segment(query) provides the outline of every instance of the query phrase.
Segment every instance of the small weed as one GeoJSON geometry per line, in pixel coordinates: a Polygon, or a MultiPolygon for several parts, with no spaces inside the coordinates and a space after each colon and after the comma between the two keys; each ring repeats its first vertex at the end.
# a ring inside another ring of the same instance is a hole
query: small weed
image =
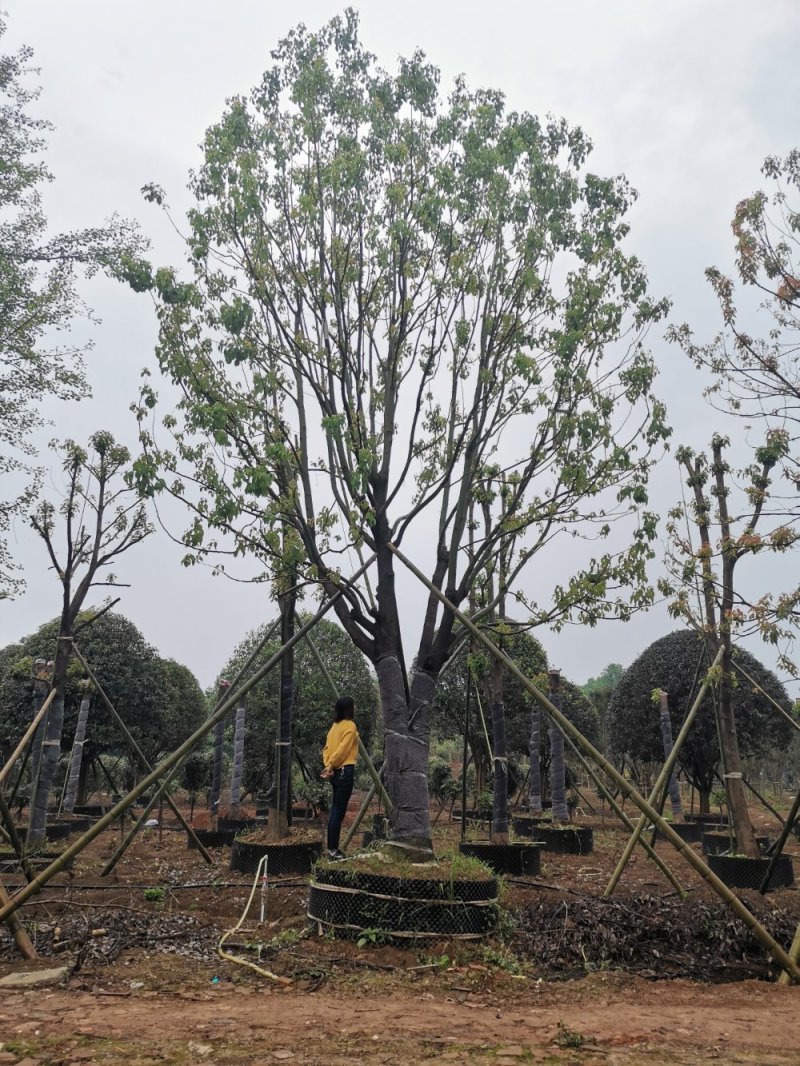
{"type": "Polygon", "coordinates": [[[508,973],[514,975],[519,976],[523,974],[524,970],[518,959],[507,949],[499,950],[489,947],[485,947],[482,954],[483,961],[487,964],[503,970],[508,973]]]}
{"type": "Polygon", "coordinates": [[[557,1024],[557,1032],[555,1042],[560,1048],[578,1048],[582,1047],[586,1039],[580,1032],[572,1029],[563,1022],[559,1020],[557,1024]]]}
{"type": "Polygon", "coordinates": [[[159,903],[164,901],[165,897],[165,890],[160,887],[151,887],[144,890],[143,894],[146,901],[159,903]]]}
{"type": "Polygon", "coordinates": [[[362,932],[357,942],[357,947],[364,947],[369,944],[374,946],[384,944],[388,942],[388,935],[384,930],[377,928],[365,928],[362,932]]]}

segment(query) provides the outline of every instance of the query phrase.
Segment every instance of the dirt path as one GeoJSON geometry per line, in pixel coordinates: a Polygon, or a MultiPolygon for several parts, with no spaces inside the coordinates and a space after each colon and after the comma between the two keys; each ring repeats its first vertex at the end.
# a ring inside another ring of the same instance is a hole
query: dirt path
{"type": "Polygon", "coordinates": [[[449,992],[393,988],[360,992],[358,983],[307,993],[245,985],[207,993],[110,995],[100,992],[42,991],[6,996],[0,1004],[0,1062],[9,1064],[32,1058],[42,1064],[76,1064],[225,1063],[358,1064],[392,1066],[422,1060],[507,1065],[528,1062],[606,1063],[612,1066],[658,1063],[752,1063],[781,1066],[800,1063],[800,990],[753,982],[707,987],[684,982],[654,983],[601,974],[560,985],[521,981],[515,989],[480,993],[461,991],[455,982],[449,992]]]}

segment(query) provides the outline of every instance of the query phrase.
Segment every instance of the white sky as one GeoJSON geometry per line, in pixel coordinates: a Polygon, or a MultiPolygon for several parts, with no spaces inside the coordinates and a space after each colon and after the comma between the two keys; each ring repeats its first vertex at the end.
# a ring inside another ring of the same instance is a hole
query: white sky
{"type": "MultiPolygon", "coordinates": [[[[596,146],[589,166],[600,173],[624,172],[640,194],[629,244],[648,266],[653,294],[672,296],[674,321],[690,320],[699,338],[711,338],[720,321],[702,270],[713,264],[729,270],[732,257],[729,223],[736,202],[762,185],[759,167],[767,154],[783,154],[800,141],[797,119],[800,99],[800,6],[793,0],[671,0],[531,0],[366,2],[360,5],[362,40],[390,70],[397,56],[421,47],[442,70],[444,87],[460,72],[471,86],[500,87],[514,108],[560,115],[589,132],[596,146]]],[[[148,181],[163,185],[176,218],[189,206],[185,185],[205,129],[220,117],[227,96],[247,92],[259,79],[279,38],[299,20],[315,27],[343,8],[338,3],[236,0],[6,0],[9,27],[2,47],[33,46],[42,93],[35,110],[55,125],[46,159],[56,179],[47,191],[46,208],[54,231],[100,223],[114,211],[140,221],[157,264],[180,261],[180,244],[155,207],[143,203],[138,189],[148,181]]],[[[132,582],[119,607],[161,652],[188,664],[204,686],[211,682],[240,638],[274,611],[265,588],[236,584],[178,565],[182,552],[159,533],[118,566],[119,580],[132,582]]],[[[89,360],[94,399],[69,408],[53,406],[54,435],[82,438],[101,427],[135,447],[135,421],[127,408],[136,395],[141,367],[151,366],[156,329],[150,301],[101,278],[86,285],[86,299],[103,321],[99,327],[78,324],[75,336],[91,336],[96,346],[89,360]]],[[[626,665],[650,642],[673,627],[661,608],[625,627],[613,622],[593,630],[568,629],[560,635],[538,632],[552,662],[579,683],[615,660],[626,665]]],[[[679,351],[664,344],[660,330],[649,338],[661,368],[659,391],[668,403],[676,441],[702,448],[715,428],[727,428],[698,398],[701,384],[679,351]]],[[[59,591],[53,572],[43,569],[43,548],[21,524],[14,531],[14,552],[26,566],[27,593],[0,608],[0,646],[27,634],[58,612],[59,591]]],[[[680,481],[669,458],[655,477],[653,495],[662,514],[680,495],[680,481]]],[[[418,596],[404,603],[409,625],[416,629],[418,596]]],[[[533,568],[525,581],[535,590],[538,576],[533,568]]]]}

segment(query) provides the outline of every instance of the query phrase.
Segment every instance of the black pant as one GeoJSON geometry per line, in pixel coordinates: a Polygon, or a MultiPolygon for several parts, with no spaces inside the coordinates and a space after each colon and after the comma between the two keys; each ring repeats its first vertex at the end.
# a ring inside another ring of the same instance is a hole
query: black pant
{"type": "Polygon", "coordinates": [[[329,851],[334,851],[338,849],[341,829],[342,824],[353,789],[354,781],[354,765],[347,765],[334,771],[331,781],[333,792],[331,807],[327,827],[327,846],[329,851]]]}

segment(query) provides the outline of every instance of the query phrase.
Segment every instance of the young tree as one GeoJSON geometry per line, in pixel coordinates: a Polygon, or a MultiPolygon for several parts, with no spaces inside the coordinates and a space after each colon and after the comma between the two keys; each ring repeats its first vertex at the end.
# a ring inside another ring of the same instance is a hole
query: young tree
{"type": "Polygon", "coordinates": [[[117,445],[109,432],[101,431],[92,435],[88,451],[69,440],[64,447],[65,493],[59,510],[64,522],[64,549],[58,548],[57,509],[49,500],[41,503],[31,518],[32,525],[43,541],[62,587],[62,604],[52,680],[56,694],[47,716],[37,783],[31,799],[27,844],[35,846],[44,838],[48,800],[60,753],[67,675],[73,639],[112,604],[89,617],[78,619],[85,600],[93,588],[115,586],[114,574],[105,572],[119,557],[146,537],[151,531],[143,506],[120,481],[130,460],[128,450],[117,445]]]}
{"type": "MultiPolygon", "coordinates": [[[[711,402],[726,412],[758,426],[775,458],[770,467],[772,511],[780,516],[787,548],[800,534],[800,330],[800,150],[794,149],[784,159],[768,157],[761,171],[772,186],[768,192],[761,190],[738,203],[731,225],[735,240],[737,283],[715,267],[705,272],[719,300],[724,329],[707,345],[698,342],[687,324],[670,332],[698,366],[713,373],[713,384],[705,391],[711,402]],[[762,301],[755,309],[753,296],[762,301]]],[[[783,569],[787,584],[747,600],[738,589],[738,598],[749,619],[755,621],[765,642],[782,645],[781,665],[797,677],[797,668],[788,651],[800,618],[800,584],[796,579],[796,567],[783,569]]]]}
{"type": "Polygon", "coordinates": [[[771,473],[785,454],[785,435],[771,433],[763,446],[755,451],[755,462],[743,472],[745,479],[739,498],[731,498],[732,473],[724,453],[730,441],[716,434],[711,441],[711,458],[681,447],[675,456],[687,476],[687,484],[693,494],[689,505],[672,510],[667,528],[671,539],[667,565],[670,576],[660,582],[663,593],[673,597],[670,607],[672,615],[684,617],[695,630],[703,634],[710,663],[723,648],[716,708],[717,722],[727,801],[739,849],[754,858],[760,855],[747,805],[732,697],[732,654],[734,633],[747,633],[746,600],[738,593],[737,568],[742,559],[766,552],[784,553],[800,535],[785,526],[782,513],[769,527],[771,473]],[[686,524],[695,524],[697,540],[686,532],[686,524]]]}
{"type": "Polygon", "coordinates": [[[565,122],[507,111],[502,94],[457,83],[446,100],[439,95],[439,72],[417,52],[391,76],[360,46],[355,12],[349,11],[314,34],[299,26],[273,52],[274,63],[249,99],[232,99],[224,118],[205,135],[205,161],[191,182],[198,203],[189,216],[190,281],[165,268],[129,264],[130,283],[155,291],[160,321],[159,367],[184,395],[165,423],[172,440],[167,447],[149,422],[158,397],[146,381],[139,406],[143,451],[135,470],[142,492],[170,491],[184,499],[195,514],[184,538],[192,556],[214,554],[230,538],[235,549],[267,562],[281,555],[283,526],[302,544],[302,577],[327,595],[342,593],[334,606],[341,624],[378,674],[386,737],[385,782],[393,803],[392,840],[429,852],[427,769],[431,708],[439,672],[453,649],[455,617],[430,594],[415,628],[401,627],[393,548],[421,526],[431,580],[456,606],[467,603],[472,585],[493,566],[509,538],[518,546],[495,597],[512,596],[538,624],[623,616],[652,598],[644,573],[656,520],[645,507],[650,456],[668,434],[662,405],[652,396],[654,365],[642,342],[643,331],[667,309],[648,297],[643,266],[622,249],[633,192],[623,178],[603,179],[584,169],[591,143],[565,122]],[[560,583],[527,597],[518,582],[523,568],[564,535],[609,536],[613,517],[632,520],[622,551],[599,551],[560,583]],[[491,526],[471,557],[465,554],[469,505],[478,486],[498,483],[505,471],[508,493],[489,492],[491,526]],[[375,585],[346,586],[350,548],[375,554],[375,585]]]}
{"type": "MultiPolygon", "coordinates": [[[[39,489],[40,472],[31,465],[35,456],[34,433],[46,424],[40,408],[46,397],[75,401],[89,394],[81,356],[89,348],[54,342],[54,336],[67,330],[76,316],[87,313],[76,286],[80,275],[91,276],[99,267],[114,272],[122,259],[141,250],[134,227],[114,217],[103,227],[49,236],[41,202],[41,189],[52,177],[41,157],[50,124],[29,113],[39,91],[25,87],[32,52],[27,46],[16,53],[0,56],[0,208],[4,220],[0,229],[0,479],[0,600],[14,594],[22,585],[20,574],[11,557],[6,537],[11,521],[26,514],[39,489]]],[[[0,40],[6,32],[6,21],[0,16],[0,40]]]]}

